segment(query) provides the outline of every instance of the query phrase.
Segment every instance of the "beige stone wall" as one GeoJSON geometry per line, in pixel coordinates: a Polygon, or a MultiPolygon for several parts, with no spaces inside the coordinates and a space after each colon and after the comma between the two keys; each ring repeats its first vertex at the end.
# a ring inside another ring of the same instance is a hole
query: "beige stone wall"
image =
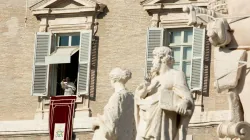
{"type": "Polygon", "coordinates": [[[211,58],[210,75],[210,82],[209,95],[203,97],[204,111],[210,111],[221,110],[225,110],[229,109],[228,100],[228,96],[224,93],[226,92],[220,93],[218,93],[214,87],[214,80],[215,82],[214,75],[214,61],[216,61],[212,58],[214,58],[213,52],[213,48],[212,47],[211,54],[211,58]]]}
{"type": "Polygon", "coordinates": [[[205,127],[189,128],[188,131],[188,135],[192,135],[193,139],[194,140],[218,140],[218,138],[216,132],[217,126],[207,126],[209,127],[205,127]]]}
{"type": "Polygon", "coordinates": [[[114,2],[111,0],[107,1],[99,1],[108,5],[109,12],[101,19],[98,20],[99,24],[99,29],[97,34],[100,38],[98,54],[98,61],[97,84],[97,88],[96,101],[90,103],[90,106],[93,112],[93,116],[96,116],[97,113],[102,113],[104,105],[106,104],[113,91],[111,88],[109,80],[108,75],[112,68],[117,67],[122,67],[130,69],[132,72],[132,78],[127,85],[129,90],[134,90],[139,83],[143,80],[145,63],[146,36],[146,31],[149,26],[151,17],[142,8],[139,4],[139,0],[118,0],[114,2]]]}
{"type": "Polygon", "coordinates": [[[49,136],[47,135],[41,135],[39,136],[35,135],[31,135],[29,136],[0,136],[0,140],[49,140],[49,136]]]}
{"type": "MultiPolygon", "coordinates": [[[[127,84],[128,88],[133,91],[140,82],[143,81],[145,61],[146,35],[147,28],[149,27],[151,18],[146,11],[143,10],[139,3],[139,0],[98,0],[107,5],[109,10],[106,14],[102,14],[98,19],[99,25],[99,29],[97,34],[100,38],[99,42],[98,57],[97,87],[96,92],[96,101],[90,101],[90,107],[94,117],[98,113],[102,114],[104,105],[106,104],[113,91],[109,83],[108,74],[113,67],[122,67],[130,69],[133,73],[132,78],[127,84]]],[[[30,95],[32,79],[32,72],[34,45],[34,33],[39,29],[39,22],[28,10],[27,28],[24,23],[25,11],[25,0],[11,0],[7,1],[1,0],[0,5],[1,12],[0,13],[0,30],[1,34],[0,41],[0,49],[1,55],[0,68],[1,84],[0,121],[33,119],[35,113],[37,102],[37,98],[30,95]]],[[[210,90],[209,97],[204,97],[204,103],[205,111],[218,110],[223,110],[228,109],[227,98],[226,96],[217,94],[213,87],[213,63],[212,61],[210,74],[211,78],[210,83],[210,90]]],[[[189,133],[195,135],[193,140],[201,140],[207,131],[206,139],[211,140],[215,137],[215,128],[200,128],[189,130],[189,133]]],[[[87,133],[85,134],[80,134],[80,140],[91,139],[93,133],[87,133]]],[[[41,140],[47,137],[40,136],[36,138],[30,137],[30,138],[41,140]]],[[[16,138],[10,138],[5,140],[15,139],[22,140],[21,136],[16,138]]],[[[29,138],[25,136],[25,140],[29,138]]]]}
{"type": "Polygon", "coordinates": [[[10,1],[1,0],[0,5],[1,12],[0,13],[0,53],[1,51],[0,59],[1,57],[0,66],[0,75],[1,79],[0,83],[1,87],[0,116],[0,121],[5,120],[16,120],[33,119],[36,108],[37,102],[37,98],[30,95],[32,78],[33,53],[34,51],[34,33],[38,30],[39,22],[33,16],[28,13],[28,19],[26,28],[25,26],[25,0],[8,0],[10,1]]]}
{"type": "MultiPolygon", "coordinates": [[[[49,140],[49,135],[43,134],[45,135],[35,135],[19,136],[0,136],[0,140],[49,140]]],[[[78,133],[78,132],[73,136],[73,140],[91,140],[93,136],[93,133],[91,132],[84,132],[78,133]]]]}

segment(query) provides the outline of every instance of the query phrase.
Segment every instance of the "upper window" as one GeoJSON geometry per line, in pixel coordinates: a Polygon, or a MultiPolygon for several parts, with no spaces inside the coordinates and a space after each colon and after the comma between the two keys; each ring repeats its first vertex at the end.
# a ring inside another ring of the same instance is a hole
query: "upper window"
{"type": "Polygon", "coordinates": [[[188,85],[192,92],[193,91],[202,91],[203,73],[204,50],[205,44],[205,30],[200,28],[192,27],[194,28],[179,28],[173,29],[153,28],[149,28],[148,31],[147,39],[146,72],[149,73],[152,66],[153,55],[152,54],[155,47],[165,46],[169,46],[172,49],[175,62],[173,66],[174,69],[179,70],[184,72],[186,76],[186,80],[188,85]]]}
{"type": "Polygon", "coordinates": [[[92,30],[85,30],[80,33],[66,34],[56,34],[56,42],[54,42],[54,34],[50,32],[39,32],[36,34],[35,51],[34,57],[33,78],[32,95],[38,96],[57,95],[65,95],[65,92],[60,88],[62,88],[60,83],[65,81],[66,77],[68,77],[72,80],[70,80],[77,90],[76,91],[76,95],[88,95],[89,91],[90,65],[91,57],[92,30]],[[55,45],[59,47],[54,47],[55,45]]]}
{"type": "Polygon", "coordinates": [[[173,67],[174,69],[183,71],[185,73],[188,86],[190,87],[191,66],[192,54],[192,48],[193,32],[192,28],[188,28],[184,29],[176,29],[166,30],[168,35],[167,38],[168,41],[169,39],[168,46],[170,46],[173,51],[173,55],[175,62],[173,67]]]}
{"type": "Polygon", "coordinates": [[[79,33],[76,33],[72,34],[58,34],[57,39],[57,46],[79,46],[80,42],[80,35],[79,33]]]}

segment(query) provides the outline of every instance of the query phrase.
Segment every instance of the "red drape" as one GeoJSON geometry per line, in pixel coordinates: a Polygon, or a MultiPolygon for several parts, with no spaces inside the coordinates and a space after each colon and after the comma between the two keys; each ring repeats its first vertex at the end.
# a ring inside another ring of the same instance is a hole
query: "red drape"
{"type": "Polygon", "coordinates": [[[72,135],[73,125],[72,123],[75,105],[76,96],[54,96],[50,98],[50,103],[49,122],[49,126],[50,140],[60,139],[61,140],[62,138],[63,135],[64,137],[64,139],[62,140],[72,140],[72,135]],[[54,128],[59,128],[58,126],[66,126],[64,127],[60,127],[63,128],[65,128],[63,132],[63,129],[59,131],[59,129],[54,130],[56,129],[54,128]]]}

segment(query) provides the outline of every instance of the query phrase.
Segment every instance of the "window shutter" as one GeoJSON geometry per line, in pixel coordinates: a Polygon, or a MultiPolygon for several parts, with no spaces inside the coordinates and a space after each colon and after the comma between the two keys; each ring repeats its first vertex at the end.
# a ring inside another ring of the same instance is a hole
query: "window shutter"
{"type": "Polygon", "coordinates": [[[48,81],[49,65],[45,64],[45,57],[49,55],[50,54],[51,44],[51,33],[47,32],[38,32],[37,34],[36,32],[35,43],[34,62],[33,68],[33,72],[32,91],[32,95],[35,96],[47,96],[48,92],[48,81]]]}
{"type": "Polygon", "coordinates": [[[80,35],[80,39],[79,54],[79,62],[78,75],[77,90],[77,94],[80,95],[88,95],[89,91],[89,87],[90,69],[91,52],[92,34],[92,30],[85,30],[87,31],[82,31],[80,35]]]}
{"type": "Polygon", "coordinates": [[[203,96],[207,96],[209,95],[209,91],[210,77],[210,72],[211,56],[211,43],[209,41],[209,36],[208,38],[207,33],[206,31],[205,42],[204,57],[203,72],[203,79],[202,94],[203,96]]]}
{"type": "Polygon", "coordinates": [[[194,27],[193,30],[193,43],[192,60],[191,77],[191,91],[197,90],[201,91],[202,87],[203,73],[203,63],[204,57],[205,33],[205,29],[202,29],[194,27]]]}
{"type": "Polygon", "coordinates": [[[149,73],[151,69],[152,65],[153,55],[153,51],[155,47],[159,47],[163,45],[163,35],[164,29],[162,28],[149,28],[147,34],[147,46],[146,50],[147,48],[146,57],[146,72],[145,74],[149,73]]]}

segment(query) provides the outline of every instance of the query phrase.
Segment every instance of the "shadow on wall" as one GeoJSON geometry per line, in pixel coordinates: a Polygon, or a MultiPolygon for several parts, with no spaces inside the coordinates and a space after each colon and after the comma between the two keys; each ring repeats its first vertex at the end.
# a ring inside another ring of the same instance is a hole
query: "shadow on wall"
{"type": "Polygon", "coordinates": [[[108,7],[106,6],[103,10],[103,12],[99,13],[97,17],[97,19],[102,19],[106,16],[109,11],[108,7]]]}
{"type": "MultiPolygon", "coordinates": [[[[96,100],[96,90],[97,76],[98,60],[98,56],[99,40],[99,36],[94,36],[92,42],[91,59],[90,77],[89,92],[89,100],[94,101],[96,100]]],[[[106,16],[109,11],[110,10],[106,7],[105,7],[102,12],[98,14],[97,19],[102,19],[106,16]]],[[[98,30],[98,22],[97,24],[97,28],[96,33],[98,30]]]]}

